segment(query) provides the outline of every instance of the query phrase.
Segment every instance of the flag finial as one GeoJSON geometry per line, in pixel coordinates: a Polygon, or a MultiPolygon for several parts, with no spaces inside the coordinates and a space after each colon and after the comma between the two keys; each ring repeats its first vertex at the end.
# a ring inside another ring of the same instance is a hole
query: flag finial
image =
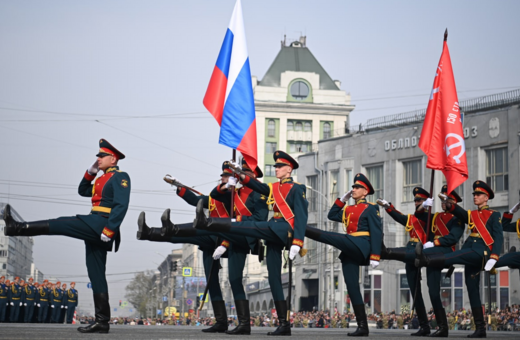
{"type": "Polygon", "coordinates": [[[448,33],[447,27],[444,34],[444,41],[447,41],[448,33]]]}

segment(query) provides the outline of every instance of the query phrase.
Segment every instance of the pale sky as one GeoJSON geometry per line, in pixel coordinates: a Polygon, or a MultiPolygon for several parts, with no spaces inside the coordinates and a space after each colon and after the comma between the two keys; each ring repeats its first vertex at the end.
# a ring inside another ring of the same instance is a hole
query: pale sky
{"type": "MultiPolygon", "coordinates": [[[[114,1],[0,1],[0,144],[3,156],[0,171],[0,201],[9,202],[26,221],[89,213],[90,201],[77,195],[77,186],[85,170],[95,159],[99,138],[105,138],[128,156],[119,166],[130,175],[133,189],[130,208],[122,226],[122,244],[119,253],[108,253],[107,274],[128,273],[155,268],[174,247],[170,244],[136,241],[135,236],[138,212],[145,210],[150,224],[158,224],[163,209],[173,208],[173,222],[187,222],[193,220],[193,208],[184,203],[162,179],[168,173],[207,194],[218,181],[221,162],[230,158],[231,150],[218,144],[218,125],[201,104],[236,0],[208,1],[114,1]]],[[[351,116],[351,123],[356,126],[370,118],[425,108],[442,48],[444,29],[449,29],[448,42],[460,100],[520,88],[520,19],[520,1],[440,1],[428,2],[406,1],[252,1],[244,0],[242,4],[252,73],[261,79],[278,53],[284,33],[290,43],[302,34],[307,36],[307,46],[333,79],[339,79],[356,107],[351,116]]],[[[91,292],[87,288],[84,246],[81,241],[60,237],[39,237],[35,239],[34,258],[36,265],[45,275],[78,282],[83,307],[91,305],[91,292]]],[[[125,286],[132,275],[108,276],[112,304],[123,298],[125,286]]]]}

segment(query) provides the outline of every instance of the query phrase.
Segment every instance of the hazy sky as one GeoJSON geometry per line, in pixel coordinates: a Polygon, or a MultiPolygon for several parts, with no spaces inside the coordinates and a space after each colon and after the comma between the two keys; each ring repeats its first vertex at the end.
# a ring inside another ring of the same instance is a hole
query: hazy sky
{"type": "MultiPolygon", "coordinates": [[[[193,209],[178,198],[161,178],[167,173],[207,194],[217,182],[222,160],[230,158],[230,149],[218,145],[218,125],[201,104],[236,0],[208,1],[113,1],[0,1],[0,140],[2,159],[0,170],[0,200],[10,202],[26,221],[89,213],[90,201],[77,195],[77,186],[85,170],[95,159],[99,138],[106,138],[128,156],[119,166],[131,176],[133,190],[130,209],[122,226],[122,243],[119,253],[109,253],[107,273],[126,273],[155,268],[174,245],[135,240],[137,215],[144,209],[150,222],[158,222],[163,209],[173,208],[173,222],[187,222],[193,219],[193,209]]],[[[449,28],[449,46],[460,100],[520,87],[520,19],[520,1],[440,1],[428,2],[406,1],[245,1],[243,9],[252,74],[262,78],[277,54],[284,34],[292,41],[305,34],[309,48],[332,78],[342,81],[342,89],[350,93],[355,107],[350,120],[354,126],[370,118],[419,109],[426,107],[436,67],[441,53],[444,29],[449,28]]],[[[87,282],[83,242],[63,237],[40,237],[35,239],[34,256],[36,266],[48,276],[78,281],[83,305],[92,304],[87,282]]],[[[123,299],[125,286],[132,275],[111,275],[109,279],[111,302],[123,299]]]]}

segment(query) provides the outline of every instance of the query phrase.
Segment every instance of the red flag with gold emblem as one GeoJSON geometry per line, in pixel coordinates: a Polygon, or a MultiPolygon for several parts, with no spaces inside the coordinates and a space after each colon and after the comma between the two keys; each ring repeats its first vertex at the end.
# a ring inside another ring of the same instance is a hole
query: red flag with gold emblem
{"type": "Polygon", "coordinates": [[[451,62],[447,42],[447,30],[446,30],[442,54],[438,65],[432,90],[419,143],[419,147],[427,154],[427,168],[442,171],[446,178],[448,187],[448,193],[452,191],[468,179],[468,171],[461,113],[459,105],[451,62]]]}

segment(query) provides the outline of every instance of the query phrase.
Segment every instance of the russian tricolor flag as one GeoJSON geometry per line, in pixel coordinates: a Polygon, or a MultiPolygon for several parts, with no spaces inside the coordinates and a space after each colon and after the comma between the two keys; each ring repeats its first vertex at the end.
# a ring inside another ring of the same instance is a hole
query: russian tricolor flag
{"type": "Polygon", "coordinates": [[[247,47],[240,0],[237,0],[226,34],[203,101],[204,105],[215,118],[221,127],[219,143],[240,151],[249,166],[254,170],[257,165],[257,150],[256,121],[254,99],[247,47]]]}

